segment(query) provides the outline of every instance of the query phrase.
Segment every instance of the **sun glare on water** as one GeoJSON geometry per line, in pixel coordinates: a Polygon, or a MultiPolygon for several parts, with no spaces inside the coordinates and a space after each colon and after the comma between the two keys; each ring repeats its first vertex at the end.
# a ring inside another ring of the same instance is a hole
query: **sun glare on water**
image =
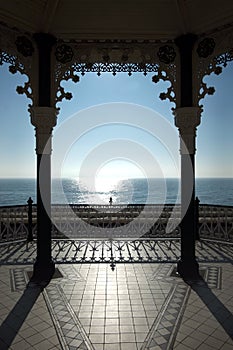
{"type": "Polygon", "coordinates": [[[114,195],[114,191],[117,191],[117,186],[120,181],[132,178],[143,178],[144,175],[141,169],[133,163],[129,161],[125,160],[115,160],[107,163],[102,166],[97,173],[95,177],[95,191],[100,194],[102,198],[105,202],[109,200],[106,195],[112,192],[113,197],[114,195]]]}

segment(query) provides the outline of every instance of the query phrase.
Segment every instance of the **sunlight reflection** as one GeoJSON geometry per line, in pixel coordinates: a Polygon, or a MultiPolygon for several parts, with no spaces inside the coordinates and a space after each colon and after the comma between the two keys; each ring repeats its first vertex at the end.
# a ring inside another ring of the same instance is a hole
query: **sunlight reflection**
{"type": "MultiPolygon", "coordinates": [[[[116,159],[118,160],[112,160],[108,162],[101,166],[97,173],[95,177],[95,190],[99,197],[103,202],[108,202],[111,195],[114,205],[114,199],[117,197],[118,185],[122,180],[133,178],[143,178],[145,177],[142,170],[135,164],[128,160],[116,159]]],[[[132,193],[129,194],[132,196],[132,193]]]]}

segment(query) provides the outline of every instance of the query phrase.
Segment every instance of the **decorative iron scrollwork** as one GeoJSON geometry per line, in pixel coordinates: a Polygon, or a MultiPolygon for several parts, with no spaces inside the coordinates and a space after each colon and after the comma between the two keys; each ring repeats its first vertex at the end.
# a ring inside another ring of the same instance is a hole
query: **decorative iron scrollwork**
{"type": "Polygon", "coordinates": [[[152,78],[152,82],[157,84],[160,80],[165,81],[170,81],[171,85],[167,88],[166,92],[164,92],[160,93],[159,97],[162,101],[167,99],[171,102],[172,102],[176,105],[178,101],[178,94],[176,76],[176,69],[175,65],[171,65],[170,70],[166,71],[161,67],[158,68],[157,72],[155,72],[155,74],[152,78]]]}
{"type": "MultiPolygon", "coordinates": [[[[24,86],[17,86],[16,89],[17,93],[22,95],[23,94],[24,94],[33,101],[33,97],[32,90],[31,86],[30,79],[28,81],[24,83],[24,86]]],[[[22,64],[20,64],[17,62],[10,62],[12,63],[9,67],[9,72],[13,74],[15,74],[18,72],[22,73],[20,74],[25,74],[24,68],[22,64]]]]}
{"type": "Polygon", "coordinates": [[[15,44],[19,53],[21,53],[24,57],[28,57],[33,55],[34,49],[31,41],[25,36],[18,36],[15,42],[15,44]]]}
{"type": "Polygon", "coordinates": [[[9,67],[9,71],[11,74],[15,74],[18,72],[23,75],[24,74],[28,76],[28,80],[29,79],[28,81],[24,83],[24,86],[17,86],[16,90],[18,94],[24,94],[33,101],[33,96],[31,84],[29,75],[27,73],[23,64],[19,61],[18,62],[17,56],[12,55],[6,52],[2,52],[4,51],[0,52],[0,64],[1,66],[4,62],[10,64],[9,67]]]}
{"type": "Polygon", "coordinates": [[[173,47],[172,46],[164,45],[165,46],[160,47],[158,52],[157,54],[160,61],[166,64],[170,64],[170,63],[174,62],[176,55],[176,53],[173,47]]]}
{"type": "Polygon", "coordinates": [[[73,49],[69,46],[65,44],[63,44],[59,46],[58,45],[55,52],[55,56],[58,62],[60,62],[64,64],[70,62],[72,60],[74,53],[73,54],[73,49]]]}
{"type": "Polygon", "coordinates": [[[78,63],[73,65],[72,68],[76,73],[81,73],[81,75],[85,75],[88,72],[95,72],[100,77],[101,73],[108,72],[112,73],[114,76],[119,72],[123,72],[128,73],[129,76],[131,76],[133,72],[141,72],[145,75],[150,72],[157,72],[159,67],[158,64],[154,63],[149,64],[139,63],[140,64],[134,63],[109,63],[105,62],[107,63],[78,63]]]}
{"type": "Polygon", "coordinates": [[[197,48],[197,52],[198,56],[202,58],[206,58],[211,55],[214,51],[215,47],[215,42],[213,38],[204,38],[199,44],[197,48]]]}
{"type": "MultiPolygon", "coordinates": [[[[233,49],[229,50],[229,51],[218,56],[214,59],[216,63],[216,64],[221,65],[223,65],[223,67],[226,67],[228,62],[233,61],[233,49]]],[[[220,68],[222,67],[218,67],[216,68],[220,68]]],[[[215,74],[217,74],[216,72],[215,70],[215,74]]]]}

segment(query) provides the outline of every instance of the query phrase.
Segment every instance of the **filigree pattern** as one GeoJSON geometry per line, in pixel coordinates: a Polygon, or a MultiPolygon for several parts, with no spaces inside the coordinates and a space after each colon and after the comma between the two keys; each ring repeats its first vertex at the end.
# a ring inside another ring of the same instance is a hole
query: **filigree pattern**
{"type": "Polygon", "coordinates": [[[232,28],[226,28],[226,30],[220,31],[212,35],[212,38],[205,38],[201,40],[198,44],[193,56],[193,101],[195,105],[199,105],[201,108],[200,102],[206,95],[210,95],[214,94],[215,88],[207,86],[207,84],[203,81],[205,76],[207,76],[213,73],[217,75],[221,74],[223,68],[227,66],[227,63],[233,60],[233,37],[232,28]]]}
{"type": "MultiPolygon", "coordinates": [[[[77,236],[74,231],[78,232],[78,237],[94,237],[91,232],[93,225],[89,226],[89,232],[85,231],[86,228],[82,225],[82,220],[86,220],[90,224],[92,220],[95,224],[102,228],[107,219],[105,213],[112,209],[108,206],[96,205],[92,207],[80,205],[70,205],[77,213],[78,217],[72,226],[66,214],[66,209],[65,205],[52,205],[53,214],[57,216],[56,225],[52,224],[52,238],[66,238],[60,233],[62,232],[73,237],[77,236]],[[96,220],[88,214],[88,209],[95,213],[99,213],[96,220]],[[77,219],[80,217],[81,221],[77,219]]],[[[199,205],[199,231],[200,237],[225,240],[233,243],[233,207],[226,206],[204,205],[199,205]]],[[[22,205],[23,206],[4,207],[0,207],[0,242],[3,243],[12,240],[27,239],[28,231],[28,206],[22,205]]],[[[143,238],[166,238],[179,237],[180,233],[179,221],[179,207],[177,207],[177,216],[169,223],[169,219],[174,206],[172,205],[166,205],[161,215],[158,219],[150,228],[143,238]],[[165,230],[168,224],[173,224],[173,230],[165,230]]],[[[124,206],[119,205],[119,213],[121,208],[123,213],[123,224],[127,224],[130,220],[134,218],[133,212],[137,211],[139,215],[141,209],[141,205],[135,205],[132,213],[124,214],[124,206]]],[[[37,232],[36,215],[37,208],[35,204],[32,207],[32,231],[34,238],[37,232]]],[[[120,216],[116,222],[111,221],[109,228],[120,224],[120,216]]],[[[136,237],[135,231],[131,233],[136,237]]],[[[138,228],[140,233],[140,226],[138,228]]]]}
{"type": "MultiPolygon", "coordinates": [[[[66,92],[64,88],[60,85],[58,85],[56,94],[56,98],[55,99],[56,103],[61,102],[63,99],[70,100],[72,99],[72,93],[70,92],[66,92]]],[[[71,80],[75,83],[79,82],[80,77],[76,74],[75,73],[73,69],[68,69],[64,74],[62,80],[67,80],[65,81],[71,80]]]]}
{"type": "Polygon", "coordinates": [[[213,38],[204,38],[199,44],[196,51],[197,51],[198,55],[202,58],[206,58],[211,55],[214,51],[215,46],[215,42],[213,38]]]}
{"type": "MultiPolygon", "coordinates": [[[[99,77],[103,73],[107,72],[112,73],[114,77],[118,72],[124,72],[131,76],[135,72],[142,72],[145,76],[149,72],[158,72],[159,64],[152,64],[120,63],[110,63],[104,62],[106,63],[78,63],[74,64],[66,71],[62,77],[57,77],[57,82],[60,80],[71,80],[75,83],[79,81],[79,76],[76,74],[80,73],[83,77],[87,72],[95,72],[99,77]]],[[[57,87],[56,102],[61,102],[64,98],[68,100],[72,98],[72,94],[69,92],[65,92],[64,88],[60,85],[57,87]]]]}
{"type": "Polygon", "coordinates": [[[176,55],[176,53],[173,47],[174,46],[163,45],[165,46],[160,47],[158,52],[157,54],[159,58],[160,62],[162,62],[166,64],[170,64],[170,63],[174,62],[176,55]]]}
{"type": "MultiPolygon", "coordinates": [[[[12,64],[10,65],[15,66],[17,61],[17,57],[6,52],[2,51],[0,53],[0,64],[1,66],[4,62],[7,63],[12,64]]],[[[23,68],[23,67],[22,63],[20,66],[23,68]]],[[[15,73],[17,71],[16,69],[15,73]]],[[[19,67],[19,64],[18,65],[19,67]]]]}
{"type": "Polygon", "coordinates": [[[60,62],[64,64],[70,62],[72,59],[74,54],[72,48],[69,46],[65,44],[63,44],[58,46],[57,47],[55,52],[55,56],[58,62],[60,62]]]}
{"type": "Polygon", "coordinates": [[[178,103],[177,98],[178,92],[177,88],[176,71],[176,67],[174,64],[170,70],[171,71],[166,71],[161,67],[157,70],[156,75],[155,74],[152,78],[153,83],[157,83],[161,80],[166,81],[170,81],[171,83],[171,85],[167,88],[166,92],[164,92],[160,93],[160,96],[159,96],[161,100],[165,100],[167,99],[171,102],[175,103],[175,105],[178,103]]]}
{"type": "MultiPolygon", "coordinates": [[[[150,72],[158,73],[160,66],[163,66],[163,71],[167,72],[167,76],[166,80],[170,80],[172,86],[176,80],[175,75],[177,71],[177,62],[175,62],[177,58],[176,49],[172,42],[167,42],[165,46],[161,41],[151,40],[147,41],[139,40],[92,40],[91,42],[87,41],[73,41],[66,43],[60,42],[54,50],[54,62],[55,72],[53,91],[57,102],[61,102],[63,98],[70,98],[71,94],[66,92],[60,87],[61,81],[70,79],[77,83],[79,74],[83,76],[87,73],[91,72],[95,73],[99,76],[103,73],[109,72],[114,76],[120,72],[126,73],[130,76],[135,72],[140,72],[146,75],[150,72]],[[70,50],[70,62],[62,57],[57,57],[58,49],[63,52],[61,49],[65,44],[67,49],[71,47],[73,55],[72,59],[70,50]]],[[[174,98],[174,86],[169,89],[169,95],[174,98]]]]}
{"type": "MultiPolygon", "coordinates": [[[[17,93],[20,94],[25,94],[28,99],[29,97],[32,101],[33,100],[33,96],[31,86],[30,80],[29,80],[23,84],[25,85],[23,86],[17,86],[16,89],[17,93]]],[[[9,67],[9,71],[13,74],[15,74],[18,72],[22,73],[20,74],[25,74],[24,68],[23,65],[22,65],[17,62],[15,62],[14,65],[10,65],[9,67]]]]}
{"type": "MultiPolygon", "coordinates": [[[[214,62],[215,61],[217,65],[223,65],[221,66],[226,67],[228,62],[233,61],[233,49],[230,49],[229,51],[222,54],[214,58],[214,62]]],[[[220,68],[222,67],[217,67],[220,68]]]]}
{"type": "Polygon", "coordinates": [[[65,92],[65,89],[63,87],[59,86],[58,89],[57,93],[56,102],[60,102],[64,99],[69,100],[71,100],[73,96],[71,92],[65,92]]]}
{"type": "MultiPolygon", "coordinates": [[[[10,29],[4,25],[0,24],[0,40],[1,44],[0,53],[0,64],[6,63],[9,64],[9,71],[13,74],[19,73],[28,76],[28,81],[24,83],[24,86],[18,86],[16,90],[19,94],[24,94],[32,100],[34,99],[32,82],[34,82],[37,71],[34,66],[34,62],[35,52],[31,38],[21,33],[15,29],[10,29]]],[[[35,83],[34,86],[35,89],[35,83]]]]}
{"type": "Polygon", "coordinates": [[[32,43],[27,37],[23,36],[18,36],[15,42],[18,52],[22,54],[25,57],[32,56],[34,49],[32,43]]]}
{"type": "Polygon", "coordinates": [[[122,72],[128,73],[129,77],[130,76],[135,72],[142,72],[145,76],[149,72],[156,72],[158,69],[159,65],[155,63],[155,64],[146,64],[140,63],[142,64],[134,63],[110,63],[104,62],[106,63],[78,63],[73,65],[72,68],[74,72],[81,73],[81,75],[85,75],[88,72],[95,72],[99,76],[103,73],[107,72],[111,73],[115,76],[117,73],[122,72]]]}
{"type": "Polygon", "coordinates": [[[217,56],[216,58],[213,58],[211,62],[207,65],[203,61],[201,65],[201,62],[199,63],[202,68],[202,69],[199,70],[194,87],[194,100],[196,100],[198,105],[199,105],[202,109],[203,105],[199,104],[201,99],[205,98],[206,95],[213,95],[215,92],[215,88],[212,86],[207,86],[207,84],[203,81],[204,77],[212,74],[213,73],[216,75],[220,75],[222,72],[222,67],[221,67],[218,62],[220,61],[217,56]],[[205,68],[204,70],[203,68],[204,66],[205,68]],[[195,94],[196,91],[196,96],[195,94]]]}

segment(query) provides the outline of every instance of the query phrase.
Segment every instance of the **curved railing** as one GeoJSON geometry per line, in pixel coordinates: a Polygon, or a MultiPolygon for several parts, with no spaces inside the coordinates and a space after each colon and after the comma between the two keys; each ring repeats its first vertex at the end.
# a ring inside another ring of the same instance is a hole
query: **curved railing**
{"type": "Polygon", "coordinates": [[[200,237],[205,238],[230,241],[233,242],[233,206],[224,206],[210,205],[204,204],[199,206],[198,228],[200,237]]]}
{"type": "MultiPolygon", "coordinates": [[[[0,242],[15,240],[24,239],[28,237],[28,205],[20,205],[18,206],[8,206],[0,207],[0,242]]],[[[36,221],[34,221],[33,230],[33,234],[36,235],[36,221]]],[[[35,215],[36,213],[36,207],[35,209],[35,215]]]]}
{"type": "MultiPolygon", "coordinates": [[[[99,238],[104,236],[110,238],[114,231],[114,238],[131,238],[135,237],[152,238],[166,238],[179,237],[180,233],[180,205],[163,205],[75,205],[52,205],[52,238],[99,238]]],[[[28,205],[21,205],[19,206],[10,206],[0,207],[0,242],[5,242],[9,241],[29,238],[31,236],[36,237],[37,230],[36,209],[36,205],[31,205],[30,210],[28,205]]],[[[199,205],[197,212],[199,217],[197,227],[200,238],[224,240],[233,242],[233,207],[229,206],[205,205],[199,205]]]]}

